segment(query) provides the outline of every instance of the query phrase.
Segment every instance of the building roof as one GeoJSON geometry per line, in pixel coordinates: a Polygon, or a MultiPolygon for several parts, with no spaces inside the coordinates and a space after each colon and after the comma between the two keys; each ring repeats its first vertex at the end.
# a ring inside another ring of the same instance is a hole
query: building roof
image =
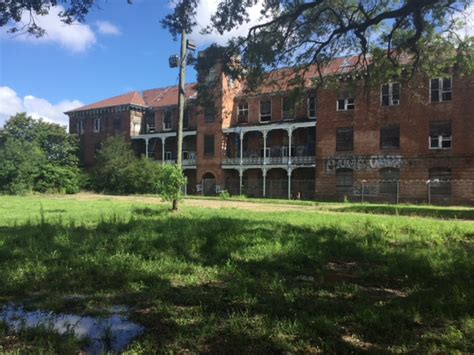
{"type": "MultiPolygon", "coordinates": [[[[177,86],[169,86],[169,87],[144,90],[142,94],[143,94],[143,99],[147,106],[154,108],[177,105],[179,91],[177,86]]],[[[185,91],[186,100],[193,99],[197,97],[197,84],[195,83],[186,84],[185,91]]]]}
{"type": "Polygon", "coordinates": [[[95,109],[124,105],[129,105],[131,104],[139,106],[147,106],[143,98],[139,92],[133,91],[134,92],[129,92],[121,95],[110,98],[91,104],[74,109],[66,112],[67,113],[95,109]]]}

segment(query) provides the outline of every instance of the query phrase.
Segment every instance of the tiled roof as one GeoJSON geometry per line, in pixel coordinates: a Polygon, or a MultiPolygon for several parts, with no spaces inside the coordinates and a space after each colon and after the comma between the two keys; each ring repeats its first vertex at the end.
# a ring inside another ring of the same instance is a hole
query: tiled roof
{"type": "Polygon", "coordinates": [[[142,97],[140,93],[136,91],[106,99],[92,104],[91,104],[74,109],[67,112],[66,113],[81,111],[102,108],[110,107],[112,106],[127,105],[131,104],[141,106],[146,106],[146,104],[142,97]]]}
{"type": "MultiPolygon", "coordinates": [[[[170,87],[151,89],[143,91],[143,98],[147,106],[154,108],[169,106],[173,105],[177,105],[178,97],[178,86],[170,86],[170,87]]],[[[197,97],[197,83],[186,84],[185,90],[186,100],[192,99],[197,97]]]]}

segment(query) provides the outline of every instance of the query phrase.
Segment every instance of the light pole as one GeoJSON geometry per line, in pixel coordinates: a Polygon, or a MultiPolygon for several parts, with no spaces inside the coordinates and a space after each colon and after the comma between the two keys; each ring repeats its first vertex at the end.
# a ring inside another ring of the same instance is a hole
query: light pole
{"type": "MultiPolygon", "coordinates": [[[[183,132],[183,123],[185,104],[185,82],[187,59],[187,49],[195,50],[196,46],[194,42],[187,40],[187,32],[183,29],[181,37],[181,47],[180,56],[178,60],[176,55],[169,57],[169,64],[171,68],[177,67],[179,64],[179,82],[178,107],[179,111],[178,120],[177,143],[177,153],[176,166],[182,171],[182,154],[183,132]]],[[[178,200],[173,200],[173,210],[178,210],[178,200]]]]}

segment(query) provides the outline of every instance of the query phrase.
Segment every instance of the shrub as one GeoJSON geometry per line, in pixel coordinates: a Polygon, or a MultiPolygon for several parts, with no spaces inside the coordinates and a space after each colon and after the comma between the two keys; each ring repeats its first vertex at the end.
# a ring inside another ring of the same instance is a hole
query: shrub
{"type": "Polygon", "coordinates": [[[160,193],[162,197],[165,201],[176,201],[181,199],[183,194],[183,188],[186,184],[186,178],[183,174],[181,169],[174,165],[164,165],[161,167],[160,180],[160,193]]]}

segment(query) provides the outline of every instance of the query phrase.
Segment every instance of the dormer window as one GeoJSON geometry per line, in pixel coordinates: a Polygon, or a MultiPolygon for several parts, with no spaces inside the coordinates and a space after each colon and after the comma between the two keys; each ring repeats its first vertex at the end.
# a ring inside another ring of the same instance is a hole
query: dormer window
{"type": "Polygon", "coordinates": [[[430,80],[430,102],[443,102],[452,100],[452,80],[449,76],[448,78],[436,78],[430,80]]]}
{"type": "Polygon", "coordinates": [[[260,122],[267,122],[271,121],[271,100],[261,100],[260,103],[260,122]]]}
{"type": "Polygon", "coordinates": [[[383,84],[381,88],[381,105],[384,106],[398,106],[400,103],[400,84],[398,83],[386,83],[388,84],[383,84]]]}

